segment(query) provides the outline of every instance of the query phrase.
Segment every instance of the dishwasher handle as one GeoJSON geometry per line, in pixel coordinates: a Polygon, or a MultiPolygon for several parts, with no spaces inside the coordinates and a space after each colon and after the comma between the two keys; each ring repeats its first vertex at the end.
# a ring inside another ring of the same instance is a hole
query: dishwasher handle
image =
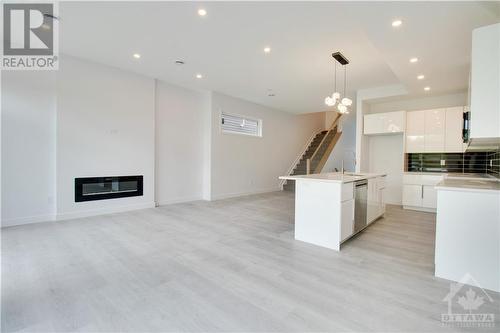
{"type": "Polygon", "coordinates": [[[355,187],[366,186],[367,186],[368,183],[367,180],[363,180],[359,181],[356,181],[355,183],[355,187]]]}

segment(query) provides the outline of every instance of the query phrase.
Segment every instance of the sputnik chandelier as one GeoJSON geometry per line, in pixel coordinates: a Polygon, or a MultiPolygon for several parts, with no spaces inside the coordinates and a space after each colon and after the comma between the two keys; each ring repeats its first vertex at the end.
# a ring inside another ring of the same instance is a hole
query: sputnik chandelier
{"type": "Polygon", "coordinates": [[[341,114],[349,114],[348,107],[352,105],[352,100],[347,97],[346,98],[347,77],[347,73],[346,68],[349,62],[340,52],[336,52],[331,55],[335,59],[334,76],[334,93],[330,96],[325,97],[325,104],[330,107],[337,106],[337,111],[341,114]],[[337,91],[337,62],[343,66],[344,72],[344,80],[343,95],[339,94],[341,93],[337,91]]]}

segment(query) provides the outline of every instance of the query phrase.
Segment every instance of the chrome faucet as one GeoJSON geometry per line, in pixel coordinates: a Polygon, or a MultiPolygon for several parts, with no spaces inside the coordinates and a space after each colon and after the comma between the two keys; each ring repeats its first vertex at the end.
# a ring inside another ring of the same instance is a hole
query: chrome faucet
{"type": "Polygon", "coordinates": [[[344,160],[342,159],[341,172],[343,175],[345,173],[344,162],[344,160]]]}

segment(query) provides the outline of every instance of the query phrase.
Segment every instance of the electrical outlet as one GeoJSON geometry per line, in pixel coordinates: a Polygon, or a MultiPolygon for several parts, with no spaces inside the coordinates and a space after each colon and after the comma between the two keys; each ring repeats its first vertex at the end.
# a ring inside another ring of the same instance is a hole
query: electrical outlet
{"type": "Polygon", "coordinates": [[[440,161],[440,165],[443,166],[447,165],[446,164],[446,160],[441,159],[440,161]]]}

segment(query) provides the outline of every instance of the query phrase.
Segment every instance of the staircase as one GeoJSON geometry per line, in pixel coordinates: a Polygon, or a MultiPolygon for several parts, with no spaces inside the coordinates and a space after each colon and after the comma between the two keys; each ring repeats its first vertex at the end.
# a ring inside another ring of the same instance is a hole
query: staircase
{"type": "MultiPolygon", "coordinates": [[[[293,170],[289,175],[303,175],[316,173],[320,173],[327,160],[340,137],[342,133],[338,128],[339,115],[332,124],[330,129],[317,133],[293,170]]],[[[291,180],[287,180],[283,186],[283,191],[295,191],[295,181],[291,180]]]]}

